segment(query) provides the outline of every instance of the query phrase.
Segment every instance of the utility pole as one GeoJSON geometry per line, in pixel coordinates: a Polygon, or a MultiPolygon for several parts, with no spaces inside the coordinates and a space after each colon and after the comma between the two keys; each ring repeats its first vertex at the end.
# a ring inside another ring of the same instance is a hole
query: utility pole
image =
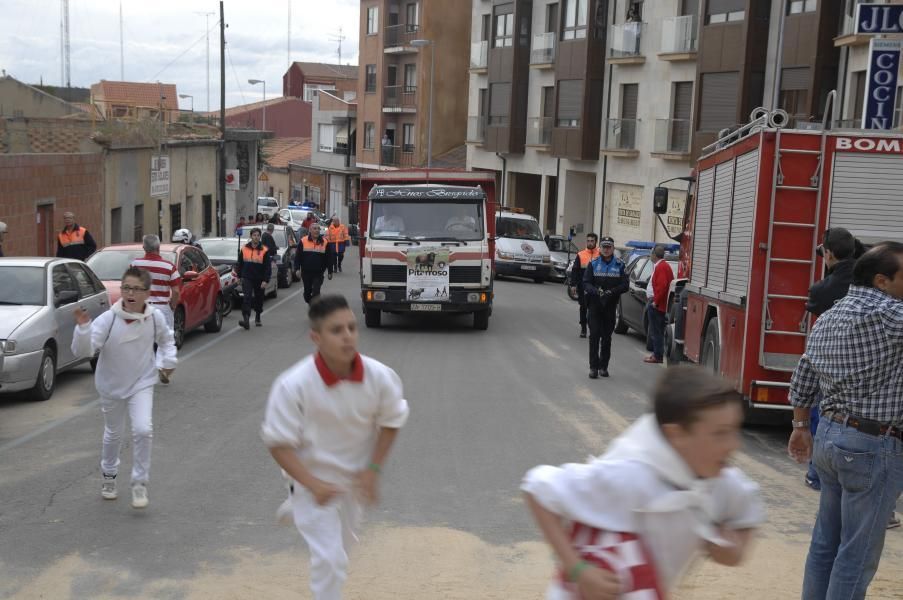
{"type": "Polygon", "coordinates": [[[61,0],[61,80],[61,84],[71,88],[70,65],[70,38],[69,15],[69,0],[61,0]]]}
{"type": "Polygon", "coordinates": [[[226,203],[225,174],[226,167],[225,160],[225,135],[226,131],[225,114],[225,28],[223,0],[220,0],[219,6],[220,11],[220,127],[221,143],[219,147],[218,192],[216,206],[216,236],[222,235],[223,227],[223,215],[226,203]]]}
{"type": "Polygon", "coordinates": [[[341,65],[342,63],[342,43],[346,38],[343,34],[343,29],[340,27],[337,35],[333,35],[328,39],[338,43],[338,48],[337,52],[338,56],[338,64],[341,65]]]}
{"type": "Polygon", "coordinates": [[[125,81],[124,72],[124,32],[123,34],[124,25],[122,7],[122,1],[120,0],[119,6],[120,28],[120,61],[121,65],[120,74],[120,81],[125,81]]]}
{"type": "Polygon", "coordinates": [[[206,16],[205,17],[206,47],[206,64],[207,74],[206,89],[207,97],[206,110],[209,112],[211,108],[210,99],[210,40],[209,35],[210,31],[209,22],[209,16],[216,14],[213,12],[196,12],[195,14],[206,16]]]}
{"type": "Polygon", "coordinates": [[[291,0],[288,0],[287,5],[288,5],[287,32],[287,65],[291,66],[291,8],[291,0]]]}

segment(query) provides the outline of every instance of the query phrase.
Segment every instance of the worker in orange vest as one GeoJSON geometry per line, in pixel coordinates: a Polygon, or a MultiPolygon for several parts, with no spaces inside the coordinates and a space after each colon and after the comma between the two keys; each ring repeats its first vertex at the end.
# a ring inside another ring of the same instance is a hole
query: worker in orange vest
{"type": "Polygon", "coordinates": [[[569,285],[576,290],[579,304],[579,312],[580,338],[587,338],[587,304],[583,284],[583,280],[584,270],[595,258],[599,256],[600,252],[597,246],[598,236],[595,232],[586,234],[586,247],[577,254],[571,269],[569,285]]]}
{"type": "Polygon", "coordinates": [[[80,226],[76,223],[74,214],[71,212],[64,212],[64,228],[58,235],[58,245],[56,256],[81,260],[85,260],[95,252],[97,247],[93,238],[86,228],[80,226]]]}
{"type": "Polygon", "coordinates": [[[327,235],[328,249],[330,253],[328,264],[328,279],[332,279],[333,272],[341,272],[345,249],[350,237],[346,226],[342,224],[338,216],[333,216],[332,221],[328,228],[327,235]]]}

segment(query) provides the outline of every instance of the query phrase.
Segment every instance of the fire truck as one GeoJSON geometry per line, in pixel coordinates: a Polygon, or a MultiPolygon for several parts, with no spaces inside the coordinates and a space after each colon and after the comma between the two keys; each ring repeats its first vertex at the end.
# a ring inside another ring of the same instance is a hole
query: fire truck
{"type": "MultiPolygon", "coordinates": [[[[731,380],[747,400],[748,409],[789,409],[788,392],[790,378],[805,348],[814,318],[805,309],[809,287],[823,276],[824,265],[816,250],[827,227],[845,227],[865,244],[903,237],[903,136],[872,130],[829,130],[828,116],[819,131],[784,128],[786,113],[756,109],[750,123],[719,138],[716,143],[704,149],[691,177],[682,235],[675,238],[681,245],[680,273],[672,286],[666,344],[669,363],[685,360],[701,364],[731,380]]],[[[667,211],[667,189],[660,187],[655,190],[654,210],[660,217],[667,211]]]]}
{"type": "Polygon", "coordinates": [[[495,182],[493,174],[431,169],[369,173],[361,176],[359,212],[361,243],[361,290],[366,327],[380,327],[382,313],[469,313],[473,315],[473,328],[487,330],[492,310],[495,244],[495,182]]]}

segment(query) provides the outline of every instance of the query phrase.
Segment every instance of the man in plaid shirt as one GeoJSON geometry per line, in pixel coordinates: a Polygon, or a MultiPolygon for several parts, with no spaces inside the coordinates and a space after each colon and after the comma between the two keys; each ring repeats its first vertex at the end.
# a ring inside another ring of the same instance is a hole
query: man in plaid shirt
{"type": "Polygon", "coordinates": [[[788,443],[789,455],[800,463],[812,458],[821,480],[820,504],[806,565],[802,596],[803,600],[863,599],[878,566],[886,533],[887,519],[903,489],[903,298],[903,243],[884,241],[857,261],[848,295],[818,319],[791,380],[790,401],[794,408],[793,432],[788,443]],[[819,390],[822,396],[820,407],[822,415],[813,444],[807,416],[819,390]]]}

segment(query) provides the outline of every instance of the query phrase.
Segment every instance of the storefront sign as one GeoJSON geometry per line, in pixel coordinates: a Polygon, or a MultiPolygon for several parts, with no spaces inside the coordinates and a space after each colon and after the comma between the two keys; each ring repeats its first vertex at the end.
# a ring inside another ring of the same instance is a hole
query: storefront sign
{"type": "Polygon", "coordinates": [[[857,6],[856,24],[855,33],[863,34],[903,33],[903,5],[878,3],[864,3],[857,6]]]}
{"type": "Polygon", "coordinates": [[[449,249],[444,247],[422,247],[407,251],[407,300],[412,302],[427,301],[449,301],[449,276],[450,272],[449,259],[449,249]]]}
{"type": "Polygon", "coordinates": [[[170,168],[169,157],[165,155],[152,156],[150,179],[150,197],[168,197],[170,193],[170,168]]]}
{"type": "Polygon", "coordinates": [[[678,190],[669,189],[668,207],[668,211],[665,217],[668,233],[672,236],[676,236],[683,231],[683,226],[686,198],[686,192],[678,190]]]}
{"type": "Polygon", "coordinates": [[[642,187],[638,191],[621,188],[617,194],[617,214],[616,218],[618,226],[624,226],[632,228],[639,229],[641,225],[642,195],[642,187]]]}
{"type": "Polygon", "coordinates": [[[862,129],[892,129],[893,123],[894,111],[901,51],[903,44],[902,40],[872,39],[870,45],[870,55],[866,89],[865,108],[863,112],[862,129]]]}

